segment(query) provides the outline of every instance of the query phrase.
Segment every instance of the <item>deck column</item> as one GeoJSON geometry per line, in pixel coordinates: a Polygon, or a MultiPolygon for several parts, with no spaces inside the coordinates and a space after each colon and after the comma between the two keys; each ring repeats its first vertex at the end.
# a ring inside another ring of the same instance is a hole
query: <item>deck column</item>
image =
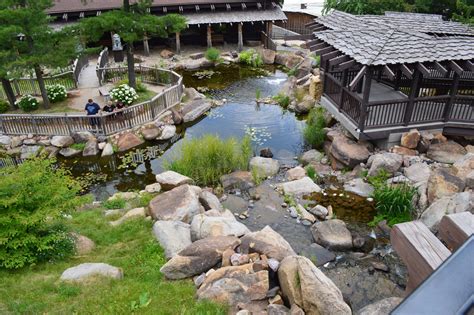
{"type": "Polygon", "coordinates": [[[369,101],[371,87],[372,79],[372,69],[369,67],[366,73],[365,80],[364,79],[365,82],[363,92],[363,97],[360,109],[359,122],[358,127],[361,133],[364,130],[365,126],[365,122],[367,114],[367,110],[369,101]]]}
{"type": "Polygon", "coordinates": [[[421,78],[421,74],[419,70],[415,68],[414,72],[412,84],[407,107],[405,111],[404,120],[404,125],[407,126],[410,122],[414,107],[415,98],[418,96],[419,88],[419,83],[421,78]]]}
{"type": "Polygon", "coordinates": [[[179,54],[180,54],[181,50],[180,36],[180,32],[176,32],[176,53],[179,54]]]}
{"type": "Polygon", "coordinates": [[[402,74],[401,70],[398,69],[396,72],[395,84],[394,89],[398,91],[400,87],[401,76],[402,74]]]}
{"type": "Polygon", "coordinates": [[[449,120],[450,116],[451,109],[458,91],[460,77],[458,73],[454,72],[453,77],[453,83],[450,93],[451,91],[450,96],[445,106],[443,117],[444,122],[446,122],[449,120]]]}
{"type": "Polygon", "coordinates": [[[243,50],[243,38],[242,23],[238,23],[238,50],[239,52],[243,50]]]}
{"type": "Polygon", "coordinates": [[[150,54],[149,44],[148,41],[148,37],[145,35],[143,39],[144,53],[145,56],[149,56],[150,54]]]}
{"type": "Polygon", "coordinates": [[[208,24],[207,29],[207,47],[210,48],[212,47],[212,31],[211,26],[212,25],[208,24]]]}

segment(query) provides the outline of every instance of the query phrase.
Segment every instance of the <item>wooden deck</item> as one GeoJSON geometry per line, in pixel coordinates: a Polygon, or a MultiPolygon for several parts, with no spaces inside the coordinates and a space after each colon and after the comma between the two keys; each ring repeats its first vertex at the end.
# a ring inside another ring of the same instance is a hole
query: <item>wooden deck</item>
{"type": "MultiPolygon", "coordinates": [[[[406,100],[409,98],[405,94],[400,91],[397,91],[390,87],[382,83],[377,82],[376,80],[372,80],[370,93],[369,98],[369,102],[381,102],[399,100],[406,100]]],[[[356,94],[362,99],[363,95],[361,93],[356,94]]]]}

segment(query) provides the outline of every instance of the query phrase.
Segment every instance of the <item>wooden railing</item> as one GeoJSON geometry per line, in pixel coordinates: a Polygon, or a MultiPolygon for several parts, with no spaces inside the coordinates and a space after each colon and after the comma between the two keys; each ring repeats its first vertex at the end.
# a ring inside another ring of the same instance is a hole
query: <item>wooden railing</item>
{"type": "Polygon", "coordinates": [[[262,31],[261,34],[261,40],[264,45],[264,48],[269,49],[275,51],[277,51],[277,44],[273,41],[271,37],[266,34],[266,33],[262,31]]]}
{"type": "Polygon", "coordinates": [[[108,63],[108,49],[106,46],[101,52],[99,55],[96,67],[96,73],[99,81],[99,85],[102,85],[104,81],[105,78],[104,77],[105,75],[104,70],[106,66],[108,63]]]}
{"type": "Polygon", "coordinates": [[[33,134],[38,135],[69,135],[75,132],[82,131],[89,131],[106,136],[141,125],[154,120],[165,111],[180,102],[183,92],[183,86],[182,77],[173,71],[158,69],[162,72],[167,72],[170,79],[173,84],[149,100],[126,108],[123,111],[92,116],[67,114],[40,114],[36,115],[24,114],[12,114],[0,115],[0,132],[4,134],[13,135],[33,134]]]}

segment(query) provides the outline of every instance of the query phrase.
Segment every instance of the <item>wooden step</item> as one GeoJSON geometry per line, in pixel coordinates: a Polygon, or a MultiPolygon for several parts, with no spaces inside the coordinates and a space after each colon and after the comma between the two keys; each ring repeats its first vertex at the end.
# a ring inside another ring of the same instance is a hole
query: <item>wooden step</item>
{"type": "Polygon", "coordinates": [[[449,249],[454,250],[458,249],[474,232],[474,216],[469,212],[463,212],[443,216],[438,228],[439,232],[439,237],[445,242],[449,249]]]}
{"type": "Polygon", "coordinates": [[[451,253],[431,231],[420,221],[413,221],[395,225],[392,229],[391,234],[391,242],[394,249],[401,258],[407,267],[409,276],[406,290],[407,294],[411,292],[433,272],[443,261],[449,257],[451,253]]]}

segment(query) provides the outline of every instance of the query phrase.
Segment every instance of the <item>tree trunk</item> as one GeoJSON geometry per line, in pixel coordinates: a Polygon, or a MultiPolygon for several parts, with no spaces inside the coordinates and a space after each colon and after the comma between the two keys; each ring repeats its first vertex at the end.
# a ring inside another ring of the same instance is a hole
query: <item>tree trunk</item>
{"type": "Polygon", "coordinates": [[[34,68],[35,73],[38,83],[43,101],[43,107],[47,110],[50,106],[49,98],[48,98],[46,90],[42,72],[40,67],[39,65],[35,65],[34,68]]]}
{"type": "Polygon", "coordinates": [[[127,43],[127,48],[126,50],[127,58],[128,74],[129,86],[134,88],[135,90],[136,88],[136,78],[134,68],[134,60],[133,47],[133,43],[127,43]]]}
{"type": "Polygon", "coordinates": [[[130,10],[130,5],[129,0],[124,0],[123,3],[123,5],[124,11],[129,12],[130,10]]]}
{"type": "Polygon", "coordinates": [[[15,103],[16,99],[16,97],[10,82],[9,80],[5,78],[1,78],[2,85],[8,100],[8,101],[12,107],[16,109],[17,107],[15,103]]]}

